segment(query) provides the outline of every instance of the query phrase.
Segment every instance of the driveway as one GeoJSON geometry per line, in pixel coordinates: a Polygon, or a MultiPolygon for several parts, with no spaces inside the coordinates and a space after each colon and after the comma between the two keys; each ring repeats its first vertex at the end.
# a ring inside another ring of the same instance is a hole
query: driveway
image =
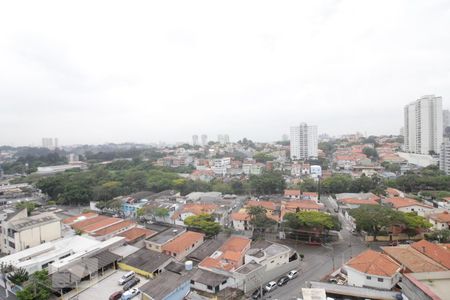
{"type": "MultiPolygon", "coordinates": [[[[121,270],[117,270],[113,274],[99,282],[93,286],[82,292],[78,296],[78,300],[106,299],[108,299],[110,295],[117,291],[121,291],[123,286],[118,284],[118,280],[127,272],[121,270]]],[[[149,280],[138,275],[137,276],[142,280],[134,287],[139,287],[146,283],[149,280]]]]}

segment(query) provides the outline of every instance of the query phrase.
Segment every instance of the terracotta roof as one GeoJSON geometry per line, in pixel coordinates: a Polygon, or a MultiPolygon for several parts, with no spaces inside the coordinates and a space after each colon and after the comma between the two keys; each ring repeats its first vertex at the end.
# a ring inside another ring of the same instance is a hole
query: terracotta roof
{"type": "Polygon", "coordinates": [[[212,258],[213,257],[208,257],[206,258],[200,262],[199,266],[202,267],[209,268],[222,269],[228,271],[232,270],[234,267],[232,264],[228,263],[227,262],[212,258]]]}
{"type": "Polygon", "coordinates": [[[128,220],[124,220],[121,222],[115,223],[111,225],[96,231],[94,233],[95,236],[102,236],[114,233],[119,231],[125,228],[127,228],[131,226],[135,226],[136,225],[134,221],[128,220]]]}
{"type": "Polygon", "coordinates": [[[100,220],[99,221],[84,227],[82,230],[84,232],[90,233],[94,233],[99,230],[110,226],[114,224],[119,223],[123,221],[124,220],[120,218],[116,218],[108,217],[106,219],[100,220]]]}
{"type": "Polygon", "coordinates": [[[251,240],[245,237],[233,236],[232,236],[224,243],[220,249],[220,250],[224,252],[229,251],[241,252],[245,250],[250,244],[251,240]]]}
{"type": "Polygon", "coordinates": [[[147,238],[152,236],[156,234],[158,232],[144,228],[134,227],[132,228],[127,230],[119,234],[119,236],[125,237],[125,241],[129,243],[134,241],[141,237],[147,238]]]}
{"type": "Polygon", "coordinates": [[[236,261],[236,262],[240,260],[242,255],[242,253],[241,252],[231,251],[226,251],[223,256],[223,258],[227,260],[236,261]]]}
{"type": "Polygon", "coordinates": [[[318,197],[318,193],[314,192],[303,192],[302,195],[305,196],[314,197],[318,197]]]}
{"type": "Polygon", "coordinates": [[[386,190],[387,194],[397,197],[401,195],[403,193],[397,189],[393,188],[387,188],[386,190]]]}
{"type": "Polygon", "coordinates": [[[182,208],[182,212],[190,212],[196,215],[205,214],[203,213],[209,214],[213,213],[218,207],[217,205],[213,204],[203,204],[196,203],[192,204],[187,204],[182,208]]]}
{"type": "Polygon", "coordinates": [[[250,220],[250,216],[245,212],[236,212],[231,214],[231,218],[232,220],[241,221],[248,221],[250,220]]]}
{"type": "Polygon", "coordinates": [[[297,201],[293,201],[285,202],[284,207],[288,210],[296,210],[296,208],[303,209],[315,209],[319,210],[321,207],[320,205],[315,202],[311,200],[301,200],[297,201]]]}
{"type": "Polygon", "coordinates": [[[382,247],[382,249],[385,253],[412,272],[416,273],[427,272],[431,272],[446,271],[446,268],[428,257],[417,251],[413,248],[408,245],[399,245],[401,246],[387,247],[382,247]]]}
{"type": "Polygon", "coordinates": [[[420,202],[413,199],[409,198],[391,197],[393,198],[388,198],[384,201],[387,203],[390,203],[393,207],[398,209],[399,208],[413,206],[415,205],[424,207],[429,208],[433,208],[420,202]]]}
{"type": "Polygon", "coordinates": [[[440,223],[450,223],[450,215],[447,211],[443,211],[445,212],[433,214],[429,215],[429,218],[434,220],[440,223]]]}
{"type": "Polygon", "coordinates": [[[74,229],[77,230],[82,230],[86,227],[96,223],[110,218],[110,217],[100,215],[95,217],[74,223],[70,226],[74,229]]]}
{"type": "Polygon", "coordinates": [[[363,273],[368,274],[379,276],[383,276],[390,277],[394,276],[396,273],[400,271],[401,267],[400,265],[387,255],[369,249],[355,257],[346,263],[347,266],[357,270],[363,273]]]}
{"type": "Polygon", "coordinates": [[[300,190],[293,190],[285,189],[284,192],[284,196],[300,196],[301,192],[300,190]]]}
{"type": "Polygon", "coordinates": [[[442,247],[433,243],[429,242],[425,240],[421,240],[421,241],[411,244],[411,247],[437,262],[442,265],[448,269],[450,269],[450,252],[442,247]]]}
{"type": "Polygon", "coordinates": [[[192,244],[203,239],[205,235],[201,233],[191,231],[187,231],[177,237],[163,246],[162,249],[163,251],[167,250],[173,253],[179,253],[185,251],[192,244]]]}
{"type": "Polygon", "coordinates": [[[70,224],[85,220],[93,218],[97,216],[98,216],[98,214],[93,212],[89,212],[81,214],[71,217],[69,217],[63,220],[63,223],[71,225],[70,224]]]}
{"type": "Polygon", "coordinates": [[[348,198],[343,198],[345,199],[340,199],[337,201],[347,204],[364,205],[364,204],[371,205],[377,205],[379,204],[376,200],[372,199],[362,200],[364,199],[348,198]]]}
{"type": "Polygon", "coordinates": [[[276,210],[277,206],[274,202],[268,201],[263,201],[251,200],[247,202],[246,206],[254,207],[255,206],[260,206],[265,208],[269,210],[276,210]]]}

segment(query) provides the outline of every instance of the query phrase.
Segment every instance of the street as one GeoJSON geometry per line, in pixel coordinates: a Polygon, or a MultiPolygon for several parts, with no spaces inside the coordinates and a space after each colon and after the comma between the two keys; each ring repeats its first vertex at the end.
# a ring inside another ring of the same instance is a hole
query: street
{"type": "MultiPolygon", "coordinates": [[[[304,244],[297,241],[288,240],[278,241],[277,242],[285,244],[297,250],[300,254],[304,254],[304,258],[299,271],[299,276],[288,282],[285,286],[279,287],[265,296],[264,299],[281,299],[285,300],[301,298],[301,288],[306,286],[306,281],[318,281],[342,266],[342,264],[368,248],[360,236],[353,236],[349,225],[341,215],[342,228],[340,235],[341,239],[335,243],[322,246],[313,246],[304,244]]],[[[334,215],[334,205],[325,197],[321,197],[321,201],[334,215]]]]}

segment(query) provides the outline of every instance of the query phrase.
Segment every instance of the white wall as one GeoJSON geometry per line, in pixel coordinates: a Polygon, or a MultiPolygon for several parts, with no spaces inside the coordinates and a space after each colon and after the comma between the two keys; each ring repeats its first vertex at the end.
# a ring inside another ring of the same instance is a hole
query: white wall
{"type": "Polygon", "coordinates": [[[347,270],[348,278],[348,285],[352,286],[363,287],[370,287],[379,289],[390,290],[398,281],[400,276],[398,273],[393,277],[387,277],[371,275],[360,272],[352,268],[346,266],[345,269],[347,270]],[[370,279],[366,277],[369,275],[370,279]],[[379,279],[383,282],[378,281],[379,279]]]}

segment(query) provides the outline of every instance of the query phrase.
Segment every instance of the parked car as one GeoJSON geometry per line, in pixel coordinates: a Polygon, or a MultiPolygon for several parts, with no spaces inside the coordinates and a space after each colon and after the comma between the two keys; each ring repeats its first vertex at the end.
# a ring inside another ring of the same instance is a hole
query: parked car
{"type": "Polygon", "coordinates": [[[284,276],[280,278],[279,279],[277,283],[278,286],[282,286],[286,284],[287,284],[287,282],[291,279],[287,276],[284,276]]]}
{"type": "Polygon", "coordinates": [[[277,283],[274,281],[272,281],[268,283],[265,287],[266,291],[269,292],[270,292],[277,288],[277,283]]]}
{"type": "Polygon", "coordinates": [[[109,300],[119,300],[123,294],[123,291],[118,291],[110,295],[109,300]]]}
{"type": "Polygon", "coordinates": [[[133,278],[135,277],[135,272],[131,271],[129,272],[128,272],[121,277],[118,282],[120,284],[118,285],[123,285],[129,281],[133,278]]]}
{"type": "Polygon", "coordinates": [[[140,282],[140,279],[138,277],[134,277],[126,283],[123,288],[124,291],[126,291],[130,289],[136,285],[140,282]]]}
{"type": "Polygon", "coordinates": [[[298,271],[296,270],[292,270],[285,276],[289,277],[290,281],[291,280],[297,277],[298,275],[298,271]]]}
{"type": "Polygon", "coordinates": [[[121,300],[127,300],[131,299],[136,296],[140,293],[140,290],[136,288],[134,288],[124,293],[123,294],[121,298],[121,300]]]}
{"type": "Polygon", "coordinates": [[[257,299],[261,298],[261,293],[262,291],[262,296],[264,296],[267,292],[265,288],[261,289],[259,288],[253,292],[251,297],[253,298],[251,299],[257,299]]]}

